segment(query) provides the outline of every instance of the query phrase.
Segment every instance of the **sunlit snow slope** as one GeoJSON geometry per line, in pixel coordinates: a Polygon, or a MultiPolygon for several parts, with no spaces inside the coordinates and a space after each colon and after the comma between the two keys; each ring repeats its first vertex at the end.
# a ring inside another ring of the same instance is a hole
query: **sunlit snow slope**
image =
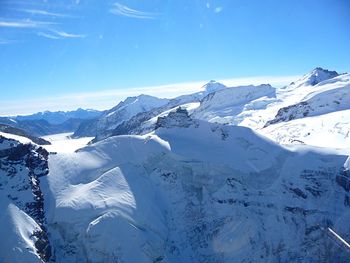
{"type": "Polygon", "coordinates": [[[185,111],[179,110],[160,120],[157,131],[143,136],[122,136],[112,137],[82,149],[75,153],[54,155],[49,158],[50,175],[46,178],[50,190],[46,192],[48,227],[57,262],[263,262],[326,262],[329,258],[338,262],[347,262],[350,255],[328,237],[327,227],[331,227],[349,239],[349,194],[349,175],[344,166],[347,157],[336,152],[329,153],[306,147],[286,149],[244,127],[224,126],[191,119],[185,111]]]}

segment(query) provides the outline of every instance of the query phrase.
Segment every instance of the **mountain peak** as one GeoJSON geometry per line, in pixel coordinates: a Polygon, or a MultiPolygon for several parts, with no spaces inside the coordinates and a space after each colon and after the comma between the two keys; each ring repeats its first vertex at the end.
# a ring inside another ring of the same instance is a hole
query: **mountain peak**
{"type": "Polygon", "coordinates": [[[339,75],[336,71],[331,71],[327,69],[325,69],[321,67],[315,67],[317,68],[313,69],[311,73],[309,74],[318,76],[323,75],[328,75],[332,77],[335,77],[339,75]]]}
{"type": "Polygon", "coordinates": [[[206,92],[209,93],[216,92],[214,91],[220,90],[228,87],[226,87],[226,86],[221,83],[218,82],[214,80],[209,81],[207,84],[206,83],[203,87],[206,92]]]}
{"type": "Polygon", "coordinates": [[[143,94],[139,94],[141,95],[128,97],[123,101],[121,102],[115,107],[120,108],[118,107],[123,106],[131,104],[136,102],[150,104],[162,102],[166,102],[169,100],[165,99],[162,99],[154,96],[143,94]]]}
{"type": "Polygon", "coordinates": [[[298,86],[305,85],[310,86],[308,85],[314,86],[321,82],[325,80],[331,79],[340,75],[335,71],[331,71],[320,67],[316,67],[316,68],[306,75],[300,80],[301,85],[300,83],[298,86]]]}

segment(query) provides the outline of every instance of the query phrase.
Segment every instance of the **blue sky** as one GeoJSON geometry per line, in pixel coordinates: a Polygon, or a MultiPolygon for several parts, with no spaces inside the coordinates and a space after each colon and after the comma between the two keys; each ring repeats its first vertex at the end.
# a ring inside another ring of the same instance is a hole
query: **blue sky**
{"type": "Polygon", "coordinates": [[[167,87],[163,84],[186,83],[182,88],[186,91],[192,90],[187,83],[198,84],[213,79],[253,78],[252,82],[259,76],[266,76],[266,82],[276,76],[294,76],[306,73],[316,66],[343,71],[350,71],[350,0],[307,0],[303,1],[289,0],[207,0],[146,0],[142,1],[80,0],[43,1],[23,0],[1,0],[0,5],[0,60],[2,72],[0,76],[1,103],[0,114],[32,112],[36,110],[85,107],[108,108],[127,95],[128,89],[156,86],[162,95],[167,96],[167,87]],[[60,98],[64,101],[73,94],[81,99],[68,103],[43,103],[60,98]],[[106,101],[98,101],[98,94],[104,93],[113,97],[106,101]],[[84,101],[84,95],[91,99],[84,101]]]}

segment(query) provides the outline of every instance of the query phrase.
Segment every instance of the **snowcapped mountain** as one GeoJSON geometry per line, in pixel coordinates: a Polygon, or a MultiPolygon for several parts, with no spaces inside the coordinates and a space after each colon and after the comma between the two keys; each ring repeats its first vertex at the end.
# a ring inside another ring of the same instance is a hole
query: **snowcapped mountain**
{"type": "Polygon", "coordinates": [[[306,83],[294,91],[298,95],[300,89],[306,90],[300,100],[288,100],[288,94],[293,93],[293,88],[289,87],[279,93],[282,102],[271,106],[270,110],[260,113],[266,121],[264,128],[259,130],[263,134],[280,143],[287,144],[293,143],[315,145],[315,146],[337,148],[349,149],[350,141],[349,137],[350,109],[350,74],[343,74],[323,81],[314,86],[309,85],[306,83]],[[268,120],[267,116],[275,115],[268,120]]]}
{"type": "Polygon", "coordinates": [[[160,107],[155,108],[149,111],[141,112],[128,120],[120,124],[113,130],[109,132],[109,136],[119,135],[126,134],[144,134],[149,132],[155,129],[158,118],[161,117],[167,116],[169,113],[174,111],[180,106],[185,109],[191,113],[199,106],[201,100],[206,96],[212,92],[227,88],[226,86],[213,80],[203,86],[200,91],[192,94],[182,95],[168,101],[168,103],[160,107]]]}
{"type": "Polygon", "coordinates": [[[326,80],[316,85],[315,90],[305,96],[304,99],[296,104],[281,108],[278,112],[275,118],[267,123],[268,125],[284,121],[288,121],[305,117],[312,116],[316,116],[332,112],[350,109],[350,74],[345,74],[336,77],[330,80],[326,80]]]}
{"type": "Polygon", "coordinates": [[[226,86],[220,83],[215,81],[216,80],[211,80],[211,81],[204,85],[202,88],[204,91],[204,93],[208,94],[214,92],[221,90],[226,88],[226,86]]]}
{"type": "Polygon", "coordinates": [[[339,74],[335,71],[330,71],[326,69],[320,68],[322,67],[317,67],[309,73],[305,75],[299,80],[290,84],[293,88],[297,88],[303,86],[314,86],[323,81],[337,77],[339,74]]]}
{"type": "Polygon", "coordinates": [[[144,134],[154,129],[158,117],[163,116],[174,110],[179,106],[192,110],[197,106],[199,101],[212,92],[227,88],[226,86],[213,80],[202,87],[200,92],[197,92],[192,94],[182,95],[170,100],[164,99],[159,99],[151,96],[141,95],[137,97],[131,97],[120,103],[115,107],[105,112],[103,116],[97,120],[87,121],[81,124],[74,134],[75,137],[92,136],[96,137],[95,141],[101,140],[110,136],[124,134],[144,134]]]}
{"type": "Polygon", "coordinates": [[[96,110],[90,109],[85,109],[79,108],[79,109],[72,111],[59,111],[53,112],[49,111],[41,112],[30,115],[24,115],[16,116],[15,119],[20,121],[39,120],[44,120],[51,124],[56,125],[61,124],[69,120],[70,119],[80,119],[84,120],[89,119],[93,119],[98,117],[103,113],[101,112],[96,110]]]}
{"type": "Polygon", "coordinates": [[[139,113],[146,112],[164,105],[170,100],[166,99],[160,99],[152,96],[146,95],[140,95],[136,97],[129,97],[111,109],[107,111],[99,118],[95,120],[89,121],[84,122],[76,131],[74,135],[75,137],[90,136],[95,136],[98,138],[103,138],[108,137],[110,131],[116,128],[120,124],[128,120],[139,113]]]}
{"type": "Polygon", "coordinates": [[[200,106],[194,111],[193,116],[195,118],[206,120],[212,122],[236,124],[235,117],[247,109],[258,109],[262,107],[266,104],[264,101],[268,101],[276,96],[275,93],[275,89],[269,85],[260,85],[258,86],[245,86],[229,88],[214,91],[201,100],[200,106]]]}
{"type": "Polygon", "coordinates": [[[99,117],[102,113],[96,110],[85,110],[80,108],[76,110],[64,112],[65,111],[52,112],[48,111],[36,113],[37,114],[19,116],[7,117],[0,117],[0,124],[9,125],[14,128],[20,129],[34,136],[41,136],[58,133],[71,132],[76,130],[84,120],[90,120],[99,117]]]}
{"type": "Polygon", "coordinates": [[[27,138],[2,132],[0,139],[0,203],[3,213],[0,217],[0,233],[5,233],[9,240],[1,239],[0,262],[137,262],[216,262],[296,262],[350,262],[350,135],[350,75],[317,68],[287,87],[275,88],[269,85],[230,87],[211,81],[199,92],[167,100],[144,95],[128,98],[96,119],[84,121],[76,132],[76,137],[88,135],[97,136],[93,142],[82,148],[92,137],[75,139],[66,134],[45,137],[53,144],[45,147],[51,154],[27,138]]]}

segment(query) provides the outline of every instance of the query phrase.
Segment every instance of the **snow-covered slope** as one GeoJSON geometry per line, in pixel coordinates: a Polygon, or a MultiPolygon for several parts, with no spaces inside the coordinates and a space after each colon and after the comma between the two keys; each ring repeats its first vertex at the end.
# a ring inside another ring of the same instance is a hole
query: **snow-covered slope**
{"type": "Polygon", "coordinates": [[[317,116],[301,118],[285,122],[281,122],[273,125],[270,125],[260,131],[267,136],[281,144],[304,144],[322,147],[343,149],[345,151],[350,153],[350,110],[343,110],[317,116]]]}
{"type": "Polygon", "coordinates": [[[350,74],[345,74],[334,78],[330,80],[323,81],[318,84],[314,91],[306,95],[302,101],[292,105],[285,107],[281,108],[278,112],[275,118],[267,123],[268,125],[284,121],[289,121],[295,119],[311,116],[315,116],[337,111],[345,110],[346,109],[350,109],[350,74]]]}
{"type": "Polygon", "coordinates": [[[336,148],[341,148],[348,153],[350,148],[349,144],[350,122],[349,116],[350,104],[350,74],[342,74],[333,78],[322,81],[314,86],[306,85],[294,89],[290,86],[277,92],[277,98],[281,101],[268,106],[266,110],[254,113],[253,118],[247,118],[240,124],[253,127],[259,118],[266,121],[262,129],[262,125],[261,120],[258,128],[261,133],[282,144],[306,144],[323,147],[336,148]]]}
{"type": "Polygon", "coordinates": [[[247,128],[235,126],[225,126],[191,119],[185,110],[179,110],[159,119],[156,132],[141,136],[115,136],[84,148],[75,153],[52,155],[49,160],[50,175],[46,178],[50,190],[45,193],[47,205],[48,227],[57,262],[206,262],[326,262],[330,260],[346,263],[350,255],[328,237],[327,227],[331,227],[346,239],[350,239],[350,226],[346,223],[349,219],[349,175],[344,166],[347,157],[335,152],[326,152],[311,148],[286,149],[247,128]]]}
{"type": "Polygon", "coordinates": [[[86,137],[95,136],[99,139],[105,138],[109,136],[111,131],[114,129],[120,124],[128,120],[139,113],[151,111],[149,110],[160,107],[168,103],[169,100],[165,99],[160,99],[152,96],[146,95],[140,95],[136,97],[129,97],[120,103],[115,107],[107,111],[99,118],[95,120],[91,121],[87,121],[82,124],[77,130],[74,135],[76,137],[86,137]]]}
{"type": "Polygon", "coordinates": [[[200,119],[207,120],[211,122],[237,124],[237,116],[244,111],[252,108],[257,109],[264,108],[266,104],[266,100],[268,102],[275,97],[275,89],[269,85],[260,85],[258,86],[245,86],[228,88],[214,91],[201,100],[201,105],[193,112],[193,117],[200,119]]]}

